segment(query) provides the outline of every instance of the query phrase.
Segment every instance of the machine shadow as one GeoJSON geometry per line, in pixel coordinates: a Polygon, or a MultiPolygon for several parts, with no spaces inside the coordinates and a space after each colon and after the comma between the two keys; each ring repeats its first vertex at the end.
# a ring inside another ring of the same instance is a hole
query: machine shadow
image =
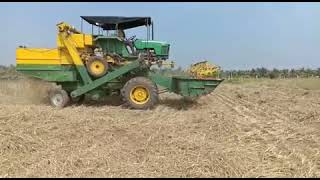
{"type": "MultiPolygon", "coordinates": [[[[194,107],[200,106],[199,105],[199,103],[195,100],[186,98],[174,99],[167,98],[160,100],[158,105],[161,105],[166,106],[172,108],[176,110],[186,110],[191,109],[194,107]]],[[[113,96],[114,97],[109,97],[104,99],[104,100],[99,101],[95,101],[85,100],[82,104],[78,104],[80,105],[94,107],[111,106],[118,107],[122,107],[123,103],[121,97],[113,96]]]]}
{"type": "Polygon", "coordinates": [[[177,110],[185,110],[192,109],[192,108],[197,106],[200,104],[195,100],[186,98],[176,99],[171,99],[167,98],[162,100],[159,102],[159,105],[162,105],[167,106],[173,108],[177,110]]]}
{"type": "Polygon", "coordinates": [[[94,107],[109,106],[113,106],[118,107],[122,105],[123,103],[123,101],[122,101],[120,96],[109,96],[111,97],[106,97],[102,100],[97,101],[89,100],[85,100],[82,104],[82,105],[87,106],[94,107]]]}

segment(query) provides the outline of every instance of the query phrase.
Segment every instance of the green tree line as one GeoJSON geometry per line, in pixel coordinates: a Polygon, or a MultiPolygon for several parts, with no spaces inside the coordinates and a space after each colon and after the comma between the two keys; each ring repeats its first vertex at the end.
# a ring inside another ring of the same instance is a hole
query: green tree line
{"type": "MultiPolygon", "coordinates": [[[[272,79],[281,78],[303,78],[316,77],[320,77],[320,68],[314,69],[307,68],[291,69],[276,69],[278,68],[269,69],[263,67],[259,68],[253,68],[249,70],[221,70],[218,77],[227,79],[236,78],[268,78],[272,79]]],[[[187,74],[180,66],[179,68],[173,69],[163,68],[165,69],[155,69],[155,71],[161,74],[180,75],[185,75],[187,74]]]]}
{"type": "Polygon", "coordinates": [[[303,78],[316,77],[320,77],[320,68],[314,69],[307,68],[291,69],[276,69],[278,68],[269,69],[262,67],[260,68],[254,68],[250,70],[234,70],[222,71],[220,72],[220,76],[226,78],[268,78],[272,79],[279,78],[303,78]]]}
{"type": "MultiPolygon", "coordinates": [[[[278,68],[269,69],[262,67],[260,68],[253,68],[250,70],[221,70],[219,74],[220,79],[221,78],[229,79],[236,78],[269,78],[273,79],[280,78],[303,78],[316,77],[320,77],[320,68],[312,69],[308,68],[290,69],[276,69],[278,68]]],[[[0,65],[0,78],[15,78],[19,75],[16,72],[15,66],[14,65],[6,66],[0,65]]],[[[187,75],[187,72],[180,67],[172,69],[168,68],[160,68],[162,69],[155,68],[151,69],[155,72],[158,73],[165,75],[187,75]]]]}

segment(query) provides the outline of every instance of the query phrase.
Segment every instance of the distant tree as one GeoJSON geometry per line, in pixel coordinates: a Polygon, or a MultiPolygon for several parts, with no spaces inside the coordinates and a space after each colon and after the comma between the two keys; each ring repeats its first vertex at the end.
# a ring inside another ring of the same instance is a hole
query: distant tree
{"type": "Polygon", "coordinates": [[[288,69],[284,69],[282,70],[281,71],[281,75],[279,75],[283,78],[288,78],[289,76],[289,70],[288,69]]]}
{"type": "Polygon", "coordinates": [[[280,74],[280,71],[278,69],[274,68],[273,70],[268,73],[269,78],[274,79],[274,78],[278,78],[280,74]]]}
{"type": "Polygon", "coordinates": [[[295,69],[291,69],[289,73],[290,73],[290,76],[288,77],[292,78],[296,78],[297,77],[297,73],[295,69]]]}
{"type": "Polygon", "coordinates": [[[260,77],[267,77],[268,71],[266,68],[262,67],[263,68],[257,68],[257,69],[256,72],[257,70],[257,75],[260,77]]]}
{"type": "Polygon", "coordinates": [[[258,77],[257,76],[257,75],[256,71],[253,67],[250,72],[250,76],[254,78],[258,77]]]}
{"type": "Polygon", "coordinates": [[[313,77],[314,76],[313,71],[312,69],[308,68],[305,70],[305,76],[308,77],[313,77]]]}
{"type": "Polygon", "coordinates": [[[305,71],[304,67],[299,69],[298,68],[297,73],[298,77],[305,77],[305,71]]]}
{"type": "Polygon", "coordinates": [[[316,76],[320,77],[320,68],[317,68],[316,72],[316,76]]]}

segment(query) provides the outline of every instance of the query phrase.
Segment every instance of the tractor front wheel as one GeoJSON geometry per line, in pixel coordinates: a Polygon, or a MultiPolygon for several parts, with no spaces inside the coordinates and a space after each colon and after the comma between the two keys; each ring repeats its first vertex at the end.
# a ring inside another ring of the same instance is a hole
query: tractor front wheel
{"type": "Polygon", "coordinates": [[[54,89],[49,92],[49,96],[50,104],[55,107],[59,108],[63,108],[63,107],[67,106],[70,101],[70,99],[66,91],[61,89],[54,89]]]}
{"type": "Polygon", "coordinates": [[[127,106],[134,109],[150,109],[157,104],[159,99],[158,94],[158,89],[155,83],[148,79],[144,77],[137,77],[130,79],[124,86],[121,91],[121,94],[126,106],[127,106]]]}

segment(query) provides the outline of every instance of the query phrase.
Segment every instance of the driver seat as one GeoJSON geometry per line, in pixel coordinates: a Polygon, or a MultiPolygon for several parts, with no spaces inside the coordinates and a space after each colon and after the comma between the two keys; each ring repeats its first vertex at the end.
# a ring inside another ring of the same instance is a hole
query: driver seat
{"type": "Polygon", "coordinates": [[[127,39],[124,41],[126,47],[129,46],[132,52],[131,54],[134,55],[136,55],[136,50],[133,43],[133,40],[127,39]]]}

